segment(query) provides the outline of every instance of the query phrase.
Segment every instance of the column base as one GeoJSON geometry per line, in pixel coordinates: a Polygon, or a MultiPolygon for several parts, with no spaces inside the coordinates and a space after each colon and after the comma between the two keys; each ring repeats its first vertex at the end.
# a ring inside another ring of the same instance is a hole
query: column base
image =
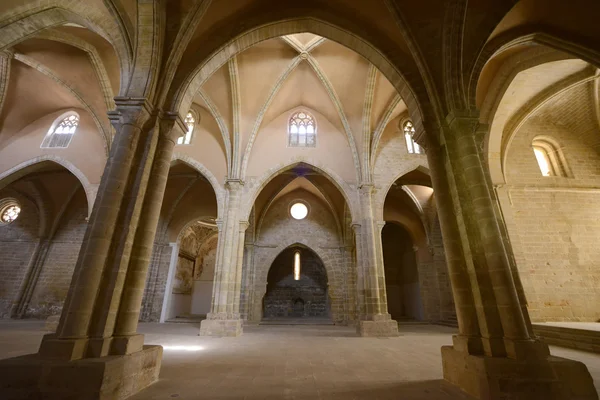
{"type": "Polygon", "coordinates": [[[162,357],[162,346],[144,346],[142,351],[123,356],[110,356],[99,358],[92,358],[70,361],[47,359],[36,354],[0,360],[0,399],[28,400],[93,399],[124,399],[135,394],[158,380],[162,357]]]}
{"type": "Polygon", "coordinates": [[[242,335],[243,331],[243,321],[240,319],[230,319],[226,320],[220,319],[206,319],[201,321],[200,330],[199,336],[229,337],[236,337],[242,335]]]}
{"type": "Polygon", "coordinates": [[[357,333],[363,337],[394,337],[399,336],[398,325],[397,321],[391,319],[388,313],[384,315],[378,315],[374,316],[373,320],[359,320],[357,326],[357,333]]]}
{"type": "Polygon", "coordinates": [[[539,358],[534,357],[523,360],[517,360],[504,357],[491,357],[476,355],[470,355],[465,352],[456,350],[453,346],[443,346],[442,351],[443,373],[445,380],[477,399],[486,400],[510,400],[533,399],[562,400],[574,399],[583,400],[599,400],[591,376],[583,363],[558,357],[550,356],[539,358]]]}

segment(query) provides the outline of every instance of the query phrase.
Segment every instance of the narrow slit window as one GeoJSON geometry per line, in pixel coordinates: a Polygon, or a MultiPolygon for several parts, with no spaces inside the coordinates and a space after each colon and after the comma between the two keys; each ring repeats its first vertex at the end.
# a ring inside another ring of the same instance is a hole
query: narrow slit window
{"type": "Polygon", "coordinates": [[[421,154],[423,153],[422,149],[419,145],[414,139],[415,129],[413,124],[411,121],[407,121],[404,125],[403,129],[405,137],[408,153],[413,154],[421,154]]]}
{"type": "Polygon", "coordinates": [[[298,250],[294,255],[294,280],[300,280],[301,268],[300,252],[298,250]]]}
{"type": "Polygon", "coordinates": [[[186,145],[191,143],[191,141],[194,129],[196,124],[196,120],[194,116],[191,112],[188,112],[188,113],[184,121],[186,125],[187,129],[186,133],[182,136],[178,138],[177,143],[177,144],[181,145],[184,144],[186,145]]]}
{"type": "Polygon", "coordinates": [[[539,147],[534,147],[534,152],[538,165],[543,176],[550,176],[554,175],[552,172],[549,158],[547,152],[543,149],[539,147]]]}

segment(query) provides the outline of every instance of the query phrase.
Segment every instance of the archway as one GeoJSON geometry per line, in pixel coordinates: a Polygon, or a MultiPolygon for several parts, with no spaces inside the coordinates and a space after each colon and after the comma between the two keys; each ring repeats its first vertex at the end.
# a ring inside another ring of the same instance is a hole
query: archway
{"type": "Polygon", "coordinates": [[[218,232],[216,222],[218,215],[218,202],[222,189],[215,180],[205,176],[201,165],[194,166],[176,159],[170,169],[152,256],[144,298],[141,319],[145,321],[157,321],[164,322],[178,317],[200,319],[210,311],[210,307],[218,242],[218,232]]]}
{"type": "Polygon", "coordinates": [[[263,321],[288,321],[292,320],[306,322],[331,321],[331,315],[327,273],[322,261],[315,252],[306,247],[295,245],[289,247],[279,254],[273,262],[268,273],[266,294],[263,299],[263,321]]]}
{"type": "Polygon", "coordinates": [[[0,273],[3,278],[0,284],[0,317],[5,318],[38,318],[42,319],[60,314],[66,297],[87,224],[88,208],[88,200],[82,182],[69,170],[56,162],[42,161],[5,175],[0,181],[0,252],[3,256],[0,265],[0,273]]]}
{"type": "Polygon", "coordinates": [[[394,320],[400,321],[405,320],[423,320],[423,307],[421,297],[417,261],[414,244],[408,231],[400,225],[395,223],[387,223],[382,230],[382,241],[388,310],[394,320]]]}

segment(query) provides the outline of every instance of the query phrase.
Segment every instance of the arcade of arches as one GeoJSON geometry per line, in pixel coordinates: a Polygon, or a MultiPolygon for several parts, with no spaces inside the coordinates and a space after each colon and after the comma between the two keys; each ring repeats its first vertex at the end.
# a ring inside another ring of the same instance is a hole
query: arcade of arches
{"type": "Polygon", "coordinates": [[[271,325],[317,324],[331,330],[355,329],[357,348],[375,337],[390,337],[390,346],[419,338],[401,335],[412,326],[456,328],[440,355],[443,376],[453,394],[480,399],[598,399],[589,364],[550,355],[549,342],[600,353],[600,254],[597,243],[600,238],[600,41],[600,3],[592,1],[531,0],[499,1],[308,0],[295,5],[275,0],[102,0],[5,0],[0,9],[0,318],[43,320],[50,331],[31,355],[0,360],[0,398],[128,398],[158,380],[164,348],[145,341],[138,324],[196,323],[200,337],[239,337],[244,331],[276,329],[271,325]],[[557,326],[588,326],[587,334],[557,326]]]}

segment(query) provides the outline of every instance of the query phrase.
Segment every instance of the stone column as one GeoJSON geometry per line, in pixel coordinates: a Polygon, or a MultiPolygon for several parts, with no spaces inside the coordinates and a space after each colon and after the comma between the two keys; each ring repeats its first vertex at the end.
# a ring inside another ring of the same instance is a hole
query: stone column
{"type": "Polygon", "coordinates": [[[152,117],[152,107],[143,100],[117,99],[117,111],[109,113],[119,132],[115,137],[83,242],[70,288],[56,334],[45,336],[40,348],[40,355],[71,360],[87,357],[101,357],[109,354],[110,344],[134,235],[140,213],[149,173],[149,165],[152,161],[156,144],[154,132],[155,122],[152,117]]]}
{"type": "Polygon", "coordinates": [[[113,347],[115,327],[140,217],[158,141],[157,117],[152,108],[144,99],[116,98],[117,110],[108,114],[118,127],[81,248],[71,284],[56,333],[44,336],[38,354],[10,359],[0,360],[0,398],[37,398],[42,394],[49,398],[101,398],[122,399],[134,394],[157,380],[161,364],[162,348],[158,346],[131,347],[131,352],[125,356],[113,347]]]}
{"type": "Polygon", "coordinates": [[[453,337],[454,347],[470,354],[483,354],[478,318],[473,297],[470,275],[467,266],[466,252],[462,244],[466,242],[465,237],[466,233],[459,228],[458,220],[461,215],[461,206],[451,188],[450,182],[454,179],[446,156],[435,134],[429,134],[427,145],[427,155],[434,191],[434,196],[441,229],[447,267],[452,289],[459,328],[459,334],[453,337]]]}
{"type": "Polygon", "coordinates": [[[452,284],[461,320],[461,331],[454,341],[454,346],[442,346],[443,371],[445,379],[478,399],[535,398],[570,399],[574,398],[597,399],[591,377],[582,363],[550,356],[547,345],[530,336],[527,324],[526,308],[521,306],[510,263],[510,247],[505,245],[502,222],[495,213],[495,202],[475,140],[478,119],[475,114],[451,114],[442,130],[440,147],[431,137],[430,159],[438,204],[440,208],[440,220],[443,224],[443,233],[452,276],[452,284]],[[469,289],[473,297],[481,339],[481,347],[474,337],[476,331],[469,289]],[[450,198],[445,196],[444,177],[451,194],[450,198]],[[455,214],[455,222],[451,219],[449,206],[455,214]],[[460,245],[453,241],[460,236],[460,245]],[[469,274],[469,284],[464,274],[469,274]],[[464,256],[464,268],[461,252],[464,256]]]}
{"type": "Polygon", "coordinates": [[[477,118],[452,115],[449,119],[449,126],[444,135],[451,167],[454,172],[456,189],[463,213],[463,221],[469,241],[468,245],[473,256],[473,265],[478,293],[476,299],[484,350],[487,355],[507,355],[514,358],[518,357],[516,343],[523,341],[528,342],[530,338],[512,274],[509,259],[500,228],[494,210],[494,204],[474,137],[478,122],[477,118]]]}
{"type": "Polygon", "coordinates": [[[186,130],[185,122],[176,114],[161,115],[159,126],[159,136],[145,198],[142,210],[143,216],[136,231],[133,247],[117,318],[112,345],[113,349],[112,354],[128,354],[142,350],[144,340],[143,335],[137,333],[137,329],[148,270],[150,264],[156,232],[168,177],[173,151],[177,138],[183,135],[186,130]]]}
{"type": "Polygon", "coordinates": [[[241,285],[241,272],[243,257],[239,257],[240,248],[239,244],[241,236],[241,244],[243,250],[243,233],[240,228],[244,226],[244,232],[247,224],[240,225],[239,214],[243,184],[240,180],[229,180],[226,185],[227,192],[226,205],[221,228],[219,234],[220,248],[216,265],[215,277],[211,310],[206,319],[201,322],[200,336],[238,336],[242,334],[242,322],[239,311],[239,304],[241,285]]]}
{"type": "Polygon", "coordinates": [[[358,279],[357,286],[361,303],[359,320],[356,331],[362,336],[398,336],[398,323],[393,320],[387,311],[387,302],[381,239],[381,232],[382,224],[377,224],[373,215],[373,185],[363,185],[359,190],[359,194],[361,210],[361,223],[353,225],[356,233],[357,259],[357,271],[358,279]]]}

